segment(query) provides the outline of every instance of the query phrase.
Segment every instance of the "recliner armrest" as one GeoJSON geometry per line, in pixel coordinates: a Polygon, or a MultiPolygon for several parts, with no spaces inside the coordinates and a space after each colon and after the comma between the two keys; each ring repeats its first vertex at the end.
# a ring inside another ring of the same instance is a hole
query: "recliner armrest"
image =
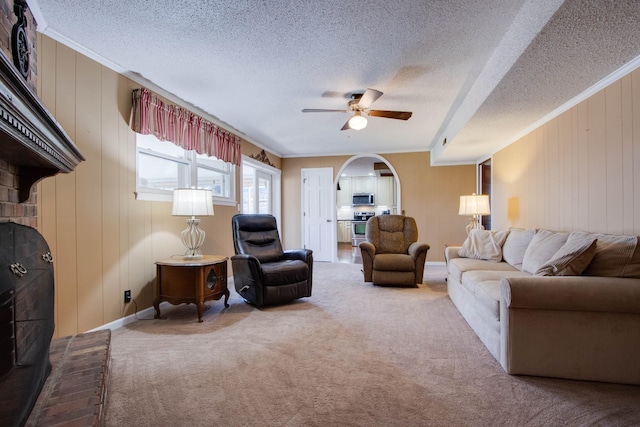
{"type": "Polygon", "coordinates": [[[361,252],[366,252],[372,257],[374,256],[376,252],[376,248],[374,244],[368,241],[364,241],[359,244],[359,248],[361,249],[361,252]]]}
{"type": "Polygon", "coordinates": [[[290,250],[284,251],[282,259],[287,260],[302,260],[308,264],[314,251],[307,249],[296,249],[294,250],[290,250]]]}
{"type": "Polygon", "coordinates": [[[244,254],[238,254],[231,257],[234,281],[234,286],[236,290],[245,300],[249,301],[259,307],[263,305],[263,276],[259,260],[255,256],[244,254]]]}
{"type": "Polygon", "coordinates": [[[261,278],[262,273],[261,271],[260,262],[255,256],[246,254],[238,254],[231,257],[232,266],[234,271],[234,273],[242,271],[246,275],[248,275],[248,277],[261,278]]]}
{"type": "Polygon", "coordinates": [[[419,242],[415,242],[410,245],[408,249],[408,253],[414,260],[418,258],[421,254],[427,252],[430,248],[429,244],[419,242]]]}
{"type": "Polygon", "coordinates": [[[359,248],[361,249],[361,254],[363,267],[364,279],[365,282],[372,282],[373,266],[373,260],[375,256],[376,252],[376,248],[374,244],[368,241],[364,241],[359,244],[359,248]]]}

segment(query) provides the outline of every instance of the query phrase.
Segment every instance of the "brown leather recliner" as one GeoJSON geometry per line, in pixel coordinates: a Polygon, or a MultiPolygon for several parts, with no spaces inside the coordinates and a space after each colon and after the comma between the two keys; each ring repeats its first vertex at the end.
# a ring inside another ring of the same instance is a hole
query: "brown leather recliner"
{"type": "Polygon", "coordinates": [[[360,243],[363,264],[364,282],[372,282],[376,285],[391,286],[415,286],[423,282],[424,263],[430,245],[418,242],[418,231],[415,219],[401,215],[383,215],[373,217],[367,220],[365,234],[367,241],[360,243]]]}
{"type": "Polygon", "coordinates": [[[312,251],[308,249],[303,249],[283,251],[277,228],[276,219],[272,215],[258,214],[238,214],[233,216],[232,223],[235,255],[231,257],[235,289],[246,301],[258,307],[265,305],[282,304],[299,298],[311,296],[313,261],[312,251]]]}

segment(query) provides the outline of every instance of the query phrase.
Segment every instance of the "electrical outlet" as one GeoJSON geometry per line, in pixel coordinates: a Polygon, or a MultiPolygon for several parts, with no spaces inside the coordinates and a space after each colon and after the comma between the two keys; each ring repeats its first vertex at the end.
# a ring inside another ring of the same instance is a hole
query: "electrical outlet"
{"type": "Polygon", "coordinates": [[[128,303],[131,302],[131,290],[125,290],[124,293],[124,303],[128,303]]]}

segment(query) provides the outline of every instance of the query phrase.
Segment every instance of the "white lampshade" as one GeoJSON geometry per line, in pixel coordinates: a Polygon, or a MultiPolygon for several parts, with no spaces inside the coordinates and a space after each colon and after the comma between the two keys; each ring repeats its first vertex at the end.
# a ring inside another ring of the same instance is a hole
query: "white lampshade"
{"type": "Polygon", "coordinates": [[[182,241],[187,250],[184,256],[185,259],[193,259],[202,258],[202,254],[200,248],[203,244],[206,236],[205,232],[199,228],[200,220],[194,216],[214,216],[211,190],[183,188],[173,190],[173,204],[172,215],[177,216],[188,216],[187,221],[187,227],[181,234],[182,241]]]}
{"type": "Polygon", "coordinates": [[[349,119],[349,127],[352,129],[356,130],[360,130],[366,127],[367,123],[367,122],[366,118],[362,116],[360,112],[356,112],[354,116],[349,119]]]}
{"type": "Polygon", "coordinates": [[[478,215],[490,215],[489,195],[476,195],[475,193],[471,195],[460,196],[459,215],[469,216],[478,215]]]}
{"type": "Polygon", "coordinates": [[[199,189],[182,188],[173,190],[173,204],[172,215],[177,216],[214,216],[214,211],[212,201],[212,194],[211,190],[199,189]]]}
{"type": "Polygon", "coordinates": [[[490,215],[489,195],[477,195],[474,193],[471,195],[460,196],[459,215],[470,216],[470,221],[466,228],[467,235],[472,229],[484,229],[484,226],[480,222],[478,217],[482,215],[490,215]]]}

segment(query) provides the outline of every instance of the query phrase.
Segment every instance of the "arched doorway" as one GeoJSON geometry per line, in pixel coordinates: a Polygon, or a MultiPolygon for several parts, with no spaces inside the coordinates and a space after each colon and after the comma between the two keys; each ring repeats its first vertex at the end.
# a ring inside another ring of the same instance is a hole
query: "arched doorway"
{"type": "Polygon", "coordinates": [[[361,263],[360,251],[358,244],[364,240],[364,226],[367,217],[374,215],[391,214],[401,212],[400,199],[400,184],[397,173],[388,160],[377,154],[354,155],[345,162],[339,171],[335,181],[336,201],[336,220],[337,262],[361,263]],[[360,205],[353,205],[353,193],[362,194],[373,194],[373,202],[360,205]]]}

